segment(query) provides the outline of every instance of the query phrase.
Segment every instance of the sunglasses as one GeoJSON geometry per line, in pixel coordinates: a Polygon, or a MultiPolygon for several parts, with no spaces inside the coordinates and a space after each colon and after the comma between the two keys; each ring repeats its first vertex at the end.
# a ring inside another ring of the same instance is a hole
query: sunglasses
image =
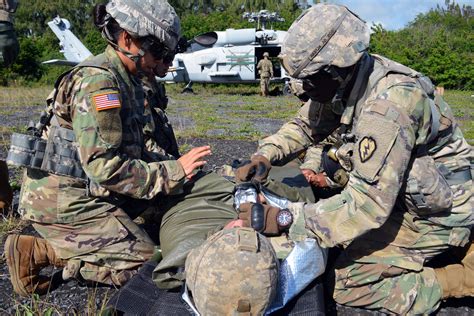
{"type": "Polygon", "coordinates": [[[142,49],[150,53],[155,60],[162,60],[166,58],[169,58],[172,53],[174,58],[174,52],[170,52],[168,48],[164,43],[157,41],[153,38],[147,37],[142,42],[142,49]]]}

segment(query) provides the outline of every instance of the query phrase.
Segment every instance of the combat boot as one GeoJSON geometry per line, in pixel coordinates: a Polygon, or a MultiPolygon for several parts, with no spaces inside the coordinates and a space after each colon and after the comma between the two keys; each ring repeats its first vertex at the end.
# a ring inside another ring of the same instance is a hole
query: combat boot
{"type": "Polygon", "coordinates": [[[463,259],[461,260],[461,264],[452,264],[442,268],[435,269],[436,276],[443,290],[443,299],[451,297],[459,298],[469,296],[474,296],[474,243],[471,243],[463,259]]]}
{"type": "Polygon", "coordinates": [[[39,276],[40,270],[51,265],[62,267],[65,265],[66,261],[58,258],[50,244],[44,239],[23,235],[9,235],[6,240],[5,245],[5,254],[12,284],[15,292],[23,296],[28,296],[33,293],[42,294],[46,293],[49,287],[51,277],[39,276]]]}
{"type": "Polygon", "coordinates": [[[8,169],[5,161],[0,161],[0,214],[3,210],[8,211],[11,206],[13,197],[13,192],[11,187],[9,183],[9,178],[8,169]]]}

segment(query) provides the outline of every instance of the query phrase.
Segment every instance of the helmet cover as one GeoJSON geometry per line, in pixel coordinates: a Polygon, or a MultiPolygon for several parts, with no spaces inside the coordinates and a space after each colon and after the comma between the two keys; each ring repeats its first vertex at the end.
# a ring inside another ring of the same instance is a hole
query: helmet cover
{"type": "Polygon", "coordinates": [[[275,253],[268,239],[251,228],[243,228],[237,227],[220,231],[210,237],[199,247],[192,250],[187,257],[185,269],[186,273],[186,284],[192,293],[194,302],[198,311],[203,315],[231,315],[237,312],[248,312],[252,315],[262,315],[273,299],[276,291],[278,275],[278,261],[275,253]]]}
{"type": "Polygon", "coordinates": [[[368,47],[370,38],[369,28],[365,22],[344,6],[332,4],[316,4],[301,14],[290,27],[283,42],[280,57],[283,66],[289,75],[295,78],[304,78],[313,75],[326,66],[335,66],[343,68],[356,64],[368,47]]]}
{"type": "Polygon", "coordinates": [[[180,37],[180,21],[173,7],[165,0],[110,0],[106,6],[106,11],[116,20],[119,25],[131,35],[138,38],[151,36],[164,43],[169,50],[174,50],[180,37]]]}

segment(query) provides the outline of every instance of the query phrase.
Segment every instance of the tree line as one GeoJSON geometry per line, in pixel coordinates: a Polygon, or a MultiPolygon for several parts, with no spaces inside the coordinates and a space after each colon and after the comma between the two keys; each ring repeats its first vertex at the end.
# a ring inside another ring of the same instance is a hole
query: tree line
{"type": "MultiPolygon", "coordinates": [[[[426,74],[432,78],[435,84],[450,89],[474,90],[474,9],[468,5],[460,5],[450,0],[446,0],[445,6],[439,6],[419,15],[401,30],[386,30],[380,25],[373,26],[371,40],[370,52],[381,54],[426,74]]],[[[21,0],[15,18],[15,26],[20,41],[21,53],[14,65],[8,69],[0,69],[0,85],[20,85],[51,84],[60,73],[68,68],[42,65],[41,61],[63,57],[59,50],[59,42],[47,26],[47,22],[58,15],[71,21],[73,31],[95,55],[103,51],[106,44],[92,23],[92,8],[97,1],[87,0],[21,0]]],[[[229,28],[243,28],[254,27],[241,16],[245,12],[254,12],[263,9],[279,12],[285,21],[274,25],[275,29],[286,30],[302,11],[303,7],[293,0],[194,0],[190,1],[170,0],[181,19],[182,33],[187,38],[209,31],[220,31],[229,28]]]]}

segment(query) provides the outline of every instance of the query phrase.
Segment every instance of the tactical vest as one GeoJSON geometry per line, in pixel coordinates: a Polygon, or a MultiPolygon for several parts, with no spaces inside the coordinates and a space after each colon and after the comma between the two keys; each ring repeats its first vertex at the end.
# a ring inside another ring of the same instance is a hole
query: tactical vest
{"type": "Polygon", "coordinates": [[[377,85],[380,80],[393,73],[405,75],[416,80],[430,101],[430,119],[431,125],[430,132],[424,144],[423,148],[419,147],[418,150],[422,155],[423,151],[426,154],[430,147],[435,145],[442,146],[448,141],[453,131],[453,124],[454,118],[447,104],[440,95],[435,94],[435,88],[430,79],[422,74],[410,68],[381,56],[377,55],[371,55],[381,66],[375,68],[369,79],[368,91],[371,91],[377,85]]]}
{"type": "MultiPolygon", "coordinates": [[[[26,135],[14,133],[11,140],[11,145],[6,162],[13,165],[42,170],[56,175],[72,177],[87,182],[87,176],[82,168],[79,157],[77,144],[75,140],[75,136],[70,123],[60,119],[55,115],[53,105],[57,98],[59,85],[64,78],[73,74],[78,68],[93,67],[109,71],[114,77],[121,92],[122,106],[120,115],[123,123],[122,143],[119,150],[132,158],[141,158],[143,147],[142,129],[144,124],[143,108],[130,106],[130,88],[126,85],[124,80],[116,69],[105,59],[105,53],[83,62],[77,66],[61,75],[56,82],[53,91],[47,99],[48,108],[41,114],[40,120],[35,127],[30,126],[29,130],[33,131],[35,135],[26,135]],[[47,138],[42,137],[48,125],[50,127],[47,138]]],[[[136,99],[144,99],[143,90],[137,91],[136,99]]]]}
{"type": "MultiPolygon", "coordinates": [[[[454,118],[449,106],[440,95],[435,93],[435,89],[429,78],[405,66],[378,55],[372,55],[377,65],[370,74],[366,88],[362,90],[363,95],[353,99],[353,103],[348,105],[349,116],[345,112],[346,119],[351,116],[357,111],[355,117],[357,118],[370,94],[382,79],[391,74],[400,74],[415,79],[429,100],[430,118],[430,128],[425,138],[415,145],[415,156],[413,165],[422,165],[422,167],[412,167],[407,176],[406,188],[400,192],[400,199],[406,203],[409,212],[413,212],[420,216],[429,216],[436,213],[451,210],[452,196],[450,186],[465,183],[472,179],[472,166],[453,171],[448,169],[443,163],[434,160],[433,155],[452,141],[456,126],[454,118]],[[424,169],[426,173],[422,174],[416,171],[424,169]],[[431,196],[433,190],[437,196],[431,196]]],[[[339,160],[345,156],[342,149],[339,160]]]]}

